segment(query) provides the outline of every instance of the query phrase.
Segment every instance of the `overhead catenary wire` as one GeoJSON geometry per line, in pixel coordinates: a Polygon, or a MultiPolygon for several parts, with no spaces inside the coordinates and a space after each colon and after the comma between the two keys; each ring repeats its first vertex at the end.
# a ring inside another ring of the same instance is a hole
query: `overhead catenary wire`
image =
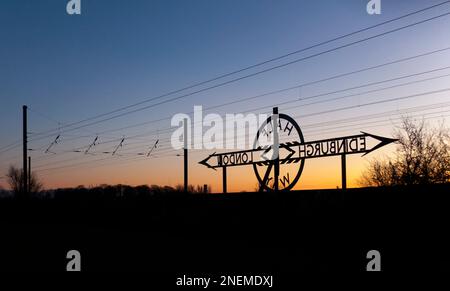
{"type": "Polygon", "coordinates": [[[381,100],[366,103],[362,104],[355,105],[338,108],[330,110],[321,111],[308,114],[300,116],[303,118],[318,115],[326,114],[327,113],[334,112],[356,108],[374,105],[374,104],[378,104],[400,100],[404,100],[421,96],[446,92],[450,91],[450,88],[445,88],[443,89],[430,91],[417,94],[408,95],[399,97],[381,100]]]}
{"type": "MultiPolygon", "coordinates": [[[[351,87],[347,88],[324,93],[320,94],[303,97],[302,100],[295,99],[284,102],[261,107],[251,110],[258,110],[266,108],[270,108],[274,106],[278,106],[292,103],[333,94],[364,87],[402,79],[413,76],[434,72],[445,69],[450,68],[450,67],[444,67],[440,68],[402,76],[384,80],[351,87]]],[[[442,75],[424,79],[420,80],[417,80],[392,86],[380,88],[376,89],[349,95],[341,96],[324,100],[319,101],[305,104],[301,104],[300,106],[307,106],[341,99],[379,91],[398,87],[417,83],[435,79],[444,77],[449,76],[447,73],[446,75],[442,75]]],[[[81,147],[74,152],[82,152],[81,147]]],[[[114,142],[116,139],[111,140],[113,141],[105,141],[104,143],[114,142]]],[[[159,132],[164,132],[164,130],[159,130],[159,132]]],[[[139,144],[138,142],[134,144],[139,144]]]]}
{"type": "Polygon", "coordinates": [[[93,141],[88,147],[85,151],[84,154],[88,154],[89,150],[96,145],[99,138],[98,134],[93,141]]]}
{"type": "MultiPolygon", "coordinates": [[[[244,98],[240,98],[233,101],[211,106],[204,109],[205,111],[243,102],[270,95],[280,93],[291,90],[301,87],[312,85],[355,74],[399,63],[439,53],[450,50],[450,47],[446,47],[441,49],[430,51],[416,55],[391,61],[373,66],[368,67],[352,71],[331,76],[325,78],[304,83],[298,85],[269,92],[257,95],[244,98]]],[[[160,121],[166,120],[171,118],[170,116],[168,117],[162,118],[129,126],[123,127],[118,129],[110,130],[99,132],[99,134],[104,134],[110,132],[136,127],[153,123],[160,121]]],[[[8,151],[13,149],[19,146],[22,140],[18,140],[18,141],[12,144],[11,143],[12,147],[4,149],[0,153],[8,151]]],[[[74,138],[65,138],[66,141],[76,140],[77,136],[74,138]]],[[[139,136],[132,136],[127,139],[135,139],[140,138],[139,136]]],[[[52,118],[49,118],[54,122],[60,124],[60,122],[52,118]]],[[[120,138],[112,138],[114,142],[120,140],[120,138]]],[[[92,134],[88,136],[82,136],[88,138],[92,138],[92,134]]],[[[194,112],[190,112],[191,115],[194,112]]],[[[64,135],[68,135],[65,132],[64,135]]]]}
{"type": "Polygon", "coordinates": [[[104,113],[65,125],[66,126],[71,126],[92,120],[118,112],[144,104],[151,101],[159,99],[194,88],[206,84],[255,68],[297,54],[343,39],[393,22],[442,6],[450,3],[450,1],[444,1],[439,3],[429,6],[417,10],[367,27],[360,29],[311,45],[305,47],[267,60],[226,73],[220,75],[212,78],[189,85],[179,89],[173,90],[155,97],[145,99],[145,100],[104,113]]]}
{"type": "Polygon", "coordinates": [[[53,142],[49,145],[45,151],[45,153],[54,153],[49,150],[55,145],[58,144],[58,141],[60,137],[60,135],[57,135],[53,142]]]}
{"type": "MultiPolygon", "coordinates": [[[[55,168],[45,169],[45,171],[50,170],[58,170],[66,168],[70,168],[74,166],[75,165],[70,165],[68,166],[57,167],[55,168]]],[[[176,155],[165,155],[163,156],[159,156],[155,158],[160,158],[169,157],[178,156],[176,155]]],[[[93,161],[88,161],[82,164],[88,164],[92,162],[94,162],[93,161]]],[[[377,127],[381,125],[376,125],[374,126],[369,126],[372,127],[377,127]]],[[[113,161],[114,162],[109,164],[113,164],[118,161],[113,161]]],[[[123,165],[123,163],[122,161],[120,165],[123,165]]],[[[437,116],[437,117],[441,117],[442,116],[437,116]]],[[[91,166],[88,168],[92,168],[91,166]]],[[[437,118],[436,117],[432,117],[435,118],[437,118]]],[[[95,162],[97,162],[98,161],[94,161],[95,162]]],[[[427,119],[429,118],[424,118],[427,119]]],[[[326,132],[329,133],[331,132],[326,132]]],[[[136,161],[138,161],[137,159],[136,161]]],[[[96,167],[95,165],[94,167],[96,167]]]]}
{"type": "Polygon", "coordinates": [[[151,147],[146,156],[149,157],[153,151],[157,146],[159,141],[159,140],[160,139],[156,140],[155,144],[151,147]]]}
{"type": "MultiPolygon", "coordinates": [[[[232,83],[252,77],[271,71],[297,63],[306,60],[345,48],[376,38],[397,32],[409,28],[450,15],[450,11],[442,14],[435,16],[390,30],[354,41],[329,49],[278,65],[256,72],[236,78],[217,84],[191,92],[152,104],[125,112],[106,118],[100,120],[64,130],[65,131],[71,131],[101,123],[114,119],[138,112],[164,104],[185,98],[209,90],[224,86],[228,84],[232,83]]],[[[83,122],[77,122],[76,124],[72,123],[73,124],[70,126],[78,124],[83,122]]]]}
{"type": "MultiPolygon", "coordinates": [[[[405,75],[398,77],[387,79],[380,81],[367,83],[362,85],[355,86],[337,90],[327,92],[319,94],[306,96],[300,99],[296,98],[285,101],[259,107],[255,107],[248,110],[242,111],[242,113],[251,112],[255,112],[264,109],[273,108],[271,107],[301,102],[307,100],[343,92],[370,86],[377,85],[384,83],[412,77],[442,70],[449,69],[450,65],[445,67],[435,69],[412,74],[405,75]]],[[[351,97],[363,95],[368,93],[372,93],[404,86],[438,79],[450,76],[450,74],[441,75],[432,77],[408,82],[371,90],[343,96],[302,104],[299,106],[308,106],[321,103],[343,99],[351,97]]],[[[164,133],[173,130],[172,126],[167,128],[160,129],[156,130],[160,133],[164,133]]],[[[136,137],[142,137],[142,135],[137,135],[136,137]]],[[[114,138],[112,142],[116,141],[114,138]]],[[[193,110],[190,114],[194,113],[193,110]]],[[[202,122],[198,122],[199,124],[202,122]]]]}
{"type": "MultiPolygon", "coordinates": [[[[106,157],[108,158],[102,158],[94,160],[87,161],[73,164],[62,166],[50,168],[46,168],[36,169],[36,173],[47,171],[51,171],[58,170],[75,167],[80,165],[89,164],[93,162],[97,163],[103,161],[108,161],[108,165],[116,163],[118,161],[112,161],[110,157],[106,157]],[[113,162],[115,163],[110,163],[113,162]]],[[[126,158],[116,157],[121,161],[121,165],[122,163],[126,159],[131,159],[137,161],[145,161],[147,160],[140,158],[142,157],[130,157],[126,158]]],[[[176,155],[167,155],[169,156],[153,157],[154,160],[156,158],[171,157],[176,155]]],[[[96,164],[98,165],[90,166],[90,168],[92,168],[100,165],[96,164]]]]}
{"type": "MultiPolygon", "coordinates": [[[[300,99],[295,98],[295,99],[283,102],[260,107],[245,111],[246,112],[251,111],[255,111],[267,108],[270,108],[276,105],[282,105],[294,103],[300,101],[311,99],[333,94],[361,88],[368,86],[376,85],[397,80],[408,78],[415,76],[426,74],[443,70],[450,68],[450,66],[445,66],[447,67],[442,67],[416,73],[405,75],[398,77],[387,79],[381,81],[373,82],[351,87],[328,92],[314,95],[307,96],[300,99]]],[[[384,90],[417,83],[436,79],[445,77],[449,76],[447,74],[424,79],[422,80],[418,80],[405,83],[377,89],[355,94],[349,95],[306,104],[303,104],[303,106],[307,106],[335,100],[337,100],[360,95],[368,93],[377,92],[384,90]]],[[[173,128],[168,128],[156,130],[159,132],[164,132],[169,131],[173,128]]],[[[112,139],[103,143],[115,142],[120,139],[112,139]]],[[[142,137],[145,135],[138,135],[134,136],[129,137],[134,138],[142,137]]]]}
{"type": "MultiPolygon", "coordinates": [[[[80,165],[89,164],[93,162],[105,161],[109,159],[110,158],[104,158],[92,161],[88,161],[64,166],[49,168],[39,169],[35,171],[38,172],[42,172],[53,171],[58,170],[58,174],[62,169],[72,168],[80,165]]],[[[116,163],[118,161],[113,161],[109,160],[109,163],[105,164],[97,164],[93,166],[89,166],[90,169],[97,167],[109,165],[116,163]]],[[[168,155],[157,157],[153,157],[156,158],[179,157],[183,156],[180,154],[170,154],[172,155],[168,155]]],[[[138,157],[130,157],[126,159],[128,159],[134,162],[142,161],[146,161],[145,160],[138,157]]],[[[422,118],[426,120],[433,118],[439,118],[443,116],[438,116],[436,117],[422,118]]],[[[387,124],[379,124],[381,125],[368,126],[371,127],[375,127],[384,126],[387,124]]],[[[337,131],[332,131],[334,132],[326,132],[326,134],[333,133],[337,131]]],[[[123,161],[122,159],[120,165],[124,165],[123,161]]],[[[450,116],[450,115],[445,115],[445,117],[450,116]]]]}
{"type": "MultiPolygon", "coordinates": [[[[76,160],[78,161],[81,159],[86,158],[88,157],[84,156],[80,158],[75,158],[73,157],[61,160],[53,161],[49,163],[41,164],[39,163],[33,168],[38,169],[50,165],[54,165],[69,162],[76,160]]],[[[125,152],[120,154],[116,154],[115,157],[134,156],[139,156],[139,158],[142,158],[142,153],[140,152],[135,152],[131,153],[129,152],[125,152]]],[[[166,150],[160,151],[158,151],[158,154],[163,154],[174,151],[177,151],[172,148],[166,148],[166,150]],[[166,151],[169,150],[171,151],[166,151]]],[[[92,153],[91,156],[95,156],[102,155],[104,156],[107,155],[102,152],[97,152],[99,153],[92,153]]],[[[104,159],[112,159],[112,157],[107,157],[104,159]]],[[[155,157],[154,153],[151,157],[151,158],[155,157]]],[[[92,162],[96,162],[96,160],[92,160],[92,162]]]]}
{"type": "MultiPolygon", "coordinates": [[[[293,86],[272,91],[260,94],[247,97],[240,97],[235,100],[219,104],[206,107],[202,110],[206,111],[240,103],[272,95],[289,91],[303,87],[309,86],[336,79],[367,71],[403,62],[446,51],[450,50],[450,47],[440,49],[436,50],[392,61],[369,67],[332,76],[321,79],[303,83],[293,86]]],[[[115,129],[102,131],[98,132],[101,134],[133,128],[142,126],[166,120],[169,120],[173,117],[171,116],[161,118],[157,119],[139,123],[115,129]]],[[[195,112],[191,111],[186,114],[192,114],[195,112]]]]}
{"type": "MultiPolygon", "coordinates": [[[[400,110],[394,110],[375,114],[359,116],[348,118],[340,119],[324,122],[305,124],[302,125],[302,128],[312,128],[320,126],[326,126],[329,124],[333,125],[338,124],[353,122],[370,119],[383,117],[383,116],[395,114],[405,114],[427,110],[431,110],[439,108],[444,108],[450,106],[450,102],[443,102],[441,103],[437,103],[428,105],[418,106],[413,107],[400,110]]],[[[74,159],[63,160],[65,161],[69,161],[74,159]]],[[[302,117],[301,115],[293,117],[302,117]]],[[[137,148],[139,147],[134,147],[137,148]]]]}

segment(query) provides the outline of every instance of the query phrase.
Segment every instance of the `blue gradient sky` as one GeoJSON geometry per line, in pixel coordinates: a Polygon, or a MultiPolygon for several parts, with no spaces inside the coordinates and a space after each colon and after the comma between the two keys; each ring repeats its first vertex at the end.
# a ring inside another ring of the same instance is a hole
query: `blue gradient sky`
{"type": "MultiPolygon", "coordinates": [[[[185,1],[154,1],[82,0],[82,16],[68,16],[65,10],[66,0],[2,0],[0,6],[0,148],[21,138],[21,106],[26,103],[30,108],[30,131],[34,133],[58,127],[57,122],[69,123],[93,116],[268,59],[429,6],[443,1],[415,1],[383,0],[382,15],[369,16],[365,9],[367,1],[358,0],[336,1],[201,0],[185,1]]],[[[53,149],[58,152],[89,144],[98,132],[169,116],[179,112],[190,112],[194,105],[209,106],[250,96],[450,46],[450,16],[424,24],[212,90],[160,106],[62,135],[61,142],[53,149]],[[66,142],[73,134],[84,137],[66,142]]],[[[85,165],[38,172],[47,187],[90,185],[105,183],[151,184],[176,184],[182,182],[181,161],[173,152],[161,150],[170,146],[162,144],[159,158],[126,164],[120,159],[108,161],[107,165],[93,170],[91,160],[100,158],[72,153],[45,156],[42,151],[54,139],[50,138],[30,143],[30,148],[41,149],[31,153],[37,169],[66,166],[78,161],[87,161],[85,165]]],[[[376,113],[450,101],[449,94],[438,94],[306,118],[301,115],[350,105],[445,88],[450,84],[450,77],[328,103],[291,109],[280,106],[281,111],[296,117],[300,125],[376,113]]],[[[450,51],[400,64],[288,92],[218,109],[216,113],[234,113],[299,97],[312,95],[450,65],[450,51]]],[[[339,183],[339,161],[331,158],[325,161],[314,161],[306,165],[299,188],[334,187],[339,183]],[[319,171],[329,171],[329,182],[317,177],[319,171]]],[[[449,4],[271,64],[275,65],[446,12],[450,11],[449,4]]],[[[220,176],[195,164],[209,152],[194,152],[191,161],[193,184],[211,183],[217,191],[220,187],[220,176]]],[[[252,169],[238,169],[228,175],[237,181],[229,188],[233,191],[254,189],[252,169]]],[[[146,126],[114,132],[100,136],[103,140],[149,132],[170,126],[167,120],[146,126]]],[[[354,125],[332,131],[324,128],[304,134],[307,140],[358,132],[368,127],[354,125]]],[[[20,147],[0,155],[0,176],[4,175],[9,164],[20,164],[20,147]]],[[[142,142],[142,147],[128,152],[145,151],[158,138],[165,138],[168,134],[150,134],[137,140],[127,140],[128,143],[142,142]]],[[[397,115],[383,119],[392,124],[369,128],[371,133],[391,136],[397,115]]],[[[353,169],[349,175],[354,181],[370,158],[352,157],[353,169]]],[[[396,147],[390,146],[371,158],[389,154],[396,147]]],[[[109,151],[116,144],[110,143],[100,149],[109,151]]],[[[450,73],[448,70],[426,76],[450,73]]],[[[6,187],[4,179],[0,179],[0,185],[6,187]]]]}

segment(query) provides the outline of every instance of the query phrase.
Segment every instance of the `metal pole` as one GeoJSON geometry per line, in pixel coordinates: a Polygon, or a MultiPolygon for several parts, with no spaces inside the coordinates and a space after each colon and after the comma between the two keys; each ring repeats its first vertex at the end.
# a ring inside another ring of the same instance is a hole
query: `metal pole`
{"type": "Polygon", "coordinates": [[[188,121],[186,117],[184,120],[184,164],[184,191],[187,192],[188,192],[188,139],[188,121]]]}
{"type": "Polygon", "coordinates": [[[27,188],[28,180],[27,176],[28,172],[27,167],[27,158],[28,154],[27,143],[27,106],[23,104],[23,192],[24,196],[27,196],[27,188]]]}
{"type": "Polygon", "coordinates": [[[341,156],[341,164],[342,170],[341,168],[342,174],[342,189],[347,189],[346,176],[346,156],[347,155],[343,154],[341,156]]]}
{"type": "Polygon", "coordinates": [[[31,158],[32,157],[28,156],[28,188],[27,188],[31,193],[31,158]]]}
{"type": "Polygon", "coordinates": [[[227,170],[225,165],[223,168],[222,166],[223,178],[223,192],[224,194],[227,193],[227,170]]]}
{"type": "Polygon", "coordinates": [[[273,142],[273,154],[275,155],[274,164],[274,190],[277,191],[279,190],[278,184],[279,178],[279,147],[278,126],[278,107],[274,107],[273,110],[273,131],[274,135],[273,142]]]}

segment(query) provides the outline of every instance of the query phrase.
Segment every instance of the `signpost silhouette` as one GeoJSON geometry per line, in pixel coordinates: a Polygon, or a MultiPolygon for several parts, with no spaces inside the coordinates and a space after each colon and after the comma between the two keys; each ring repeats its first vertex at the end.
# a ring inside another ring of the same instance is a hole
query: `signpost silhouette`
{"type": "Polygon", "coordinates": [[[276,191],[279,190],[278,183],[281,182],[283,186],[283,190],[289,190],[293,188],[297,182],[303,170],[304,163],[306,159],[319,158],[335,156],[341,156],[342,185],[342,189],[346,189],[346,156],[350,154],[362,154],[364,156],[377,149],[396,141],[396,139],[378,136],[370,133],[362,132],[360,134],[306,142],[304,141],[300,128],[293,118],[283,114],[278,114],[278,109],[274,108],[272,116],[267,119],[258,132],[255,141],[255,145],[261,134],[274,134],[273,145],[263,146],[256,146],[252,149],[221,153],[213,153],[198,163],[212,169],[222,168],[223,172],[223,192],[226,193],[227,186],[226,175],[226,171],[228,167],[252,165],[260,185],[260,190],[276,191]],[[283,178],[279,179],[279,170],[281,165],[300,164],[292,180],[289,172],[283,178]],[[279,132],[289,132],[289,137],[294,129],[298,132],[298,136],[297,140],[291,140],[283,143],[279,143],[279,132]],[[368,139],[373,139],[379,143],[371,147],[368,146],[368,139]],[[262,178],[258,171],[258,167],[265,167],[265,171],[262,178]],[[271,132],[265,132],[264,127],[271,124],[273,129],[271,132]],[[273,169],[274,178],[270,178],[270,174],[273,169]],[[268,152],[272,152],[272,156],[268,157],[268,152]],[[273,185],[268,184],[273,179],[273,185]]]}

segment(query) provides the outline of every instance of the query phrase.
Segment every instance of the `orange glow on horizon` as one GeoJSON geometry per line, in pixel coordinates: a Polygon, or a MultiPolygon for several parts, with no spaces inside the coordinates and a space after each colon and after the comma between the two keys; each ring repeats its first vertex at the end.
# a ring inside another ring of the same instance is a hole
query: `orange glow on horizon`
{"type": "MultiPolygon", "coordinates": [[[[88,187],[104,184],[121,184],[134,186],[143,185],[177,186],[183,183],[182,157],[176,157],[165,163],[159,162],[157,166],[151,165],[147,159],[118,167],[108,165],[81,169],[75,169],[67,171],[38,174],[47,189],[74,187],[81,185],[88,187]]],[[[306,161],[302,175],[294,189],[298,190],[313,189],[333,189],[341,187],[341,170],[340,157],[329,157],[327,158],[311,159],[306,161]]],[[[258,184],[252,166],[230,167],[227,173],[228,183],[228,192],[256,191],[258,184]]],[[[222,169],[212,170],[198,164],[191,163],[189,170],[189,184],[195,185],[202,185],[206,184],[212,187],[212,192],[220,193],[222,189],[222,169]]],[[[358,155],[347,155],[347,184],[349,188],[359,187],[358,180],[366,167],[368,159],[362,158],[358,155]]],[[[197,156],[204,156],[203,152],[198,155],[195,153],[191,155],[191,161],[198,160],[197,156]]]]}

